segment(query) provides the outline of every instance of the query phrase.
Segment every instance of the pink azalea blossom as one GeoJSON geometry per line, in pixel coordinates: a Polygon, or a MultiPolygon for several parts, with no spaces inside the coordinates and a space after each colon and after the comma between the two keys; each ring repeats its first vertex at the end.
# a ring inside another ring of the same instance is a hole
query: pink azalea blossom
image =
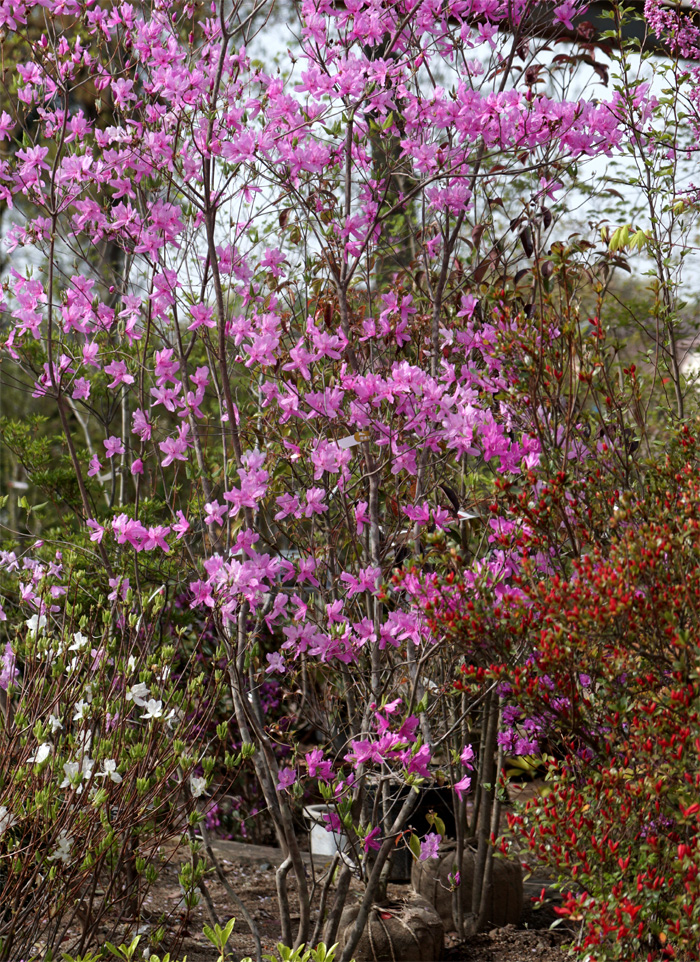
{"type": "Polygon", "coordinates": [[[278,791],[286,791],[297,781],[297,773],[295,769],[291,768],[283,768],[279,770],[278,778],[278,782],[276,787],[278,791]]]}
{"type": "Polygon", "coordinates": [[[103,443],[105,448],[106,456],[109,459],[116,455],[120,455],[124,454],[125,448],[122,439],[116,436],[109,436],[103,443]]]}
{"type": "Polygon", "coordinates": [[[419,861],[424,861],[432,859],[437,859],[439,856],[439,846],[442,838],[439,834],[433,833],[428,833],[420,844],[420,850],[419,861]]]}
{"type": "Polygon", "coordinates": [[[190,528],[190,525],[181,509],[176,512],[176,514],[178,519],[176,523],[172,525],[172,529],[176,534],[178,540],[182,538],[187,533],[190,528]]]}
{"type": "Polygon", "coordinates": [[[363,841],[363,848],[366,854],[371,850],[381,850],[381,842],[380,838],[381,832],[381,828],[377,826],[370,831],[365,837],[363,841]]]}
{"type": "Polygon", "coordinates": [[[454,789],[458,796],[461,801],[464,795],[469,791],[471,784],[471,778],[465,775],[464,777],[454,784],[454,789]]]}

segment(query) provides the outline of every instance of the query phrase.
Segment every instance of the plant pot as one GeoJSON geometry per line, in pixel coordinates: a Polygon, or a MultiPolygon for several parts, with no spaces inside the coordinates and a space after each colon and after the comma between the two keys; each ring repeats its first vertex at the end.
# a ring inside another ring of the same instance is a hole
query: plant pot
{"type": "Polygon", "coordinates": [[[342,853],[347,845],[347,839],[343,831],[328,831],[326,822],[323,818],[323,814],[336,812],[335,807],[323,804],[316,804],[304,808],[304,816],[310,824],[310,846],[312,855],[332,858],[338,852],[342,853]]]}
{"type": "MultiPolygon", "coordinates": [[[[444,926],[436,910],[423,898],[412,893],[405,898],[396,899],[372,906],[364,931],[353,953],[354,962],[435,962],[441,958],[444,946],[444,926]]],[[[342,952],[359,912],[359,905],[347,907],[341,918],[338,935],[339,946],[338,957],[342,952]]]]}
{"type": "MultiPolygon", "coordinates": [[[[456,871],[456,843],[450,842],[440,846],[439,858],[413,862],[412,883],[414,891],[423,897],[435,908],[448,931],[457,928],[453,916],[453,895],[448,877],[456,871]]],[[[495,928],[519,922],[523,909],[523,889],[522,870],[519,862],[494,857],[491,890],[488,896],[486,922],[495,928]]],[[[471,910],[474,872],[476,859],[475,853],[469,846],[465,846],[460,873],[463,910],[467,915],[471,910]]]]}

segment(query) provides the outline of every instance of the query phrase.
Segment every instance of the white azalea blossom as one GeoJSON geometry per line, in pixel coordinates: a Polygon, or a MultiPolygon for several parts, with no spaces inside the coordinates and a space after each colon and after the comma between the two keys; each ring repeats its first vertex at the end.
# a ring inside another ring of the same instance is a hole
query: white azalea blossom
{"type": "Polygon", "coordinates": [[[140,682],[130,688],[126,695],[126,700],[128,701],[133,700],[134,704],[140,707],[145,707],[147,698],[150,693],[149,687],[144,683],[140,682]]]}
{"type": "Polygon", "coordinates": [[[75,708],[75,713],[73,717],[73,721],[79,721],[83,719],[86,715],[89,706],[88,702],[81,699],[76,703],[75,708]]]}
{"type": "Polygon", "coordinates": [[[78,762],[67,762],[63,764],[64,778],[59,787],[62,788],[70,787],[80,770],[80,766],[78,762]]]}
{"type": "Polygon", "coordinates": [[[59,730],[63,729],[63,725],[58,716],[51,714],[48,719],[48,723],[53,733],[59,730]]]}
{"type": "Polygon", "coordinates": [[[78,762],[66,762],[63,766],[65,777],[59,787],[62,788],[70,787],[75,784],[76,776],[80,773],[82,776],[81,780],[76,789],[77,794],[81,794],[85,784],[90,780],[93,774],[94,760],[84,756],[81,766],[78,762]]]}
{"type": "Polygon", "coordinates": [[[31,634],[36,634],[44,629],[47,624],[47,618],[43,615],[37,615],[35,614],[30,617],[25,623],[31,634]]]}
{"type": "Polygon", "coordinates": [[[73,644],[69,646],[68,651],[78,651],[86,646],[90,639],[79,631],[73,634],[73,644]]]}
{"type": "Polygon", "coordinates": [[[130,674],[135,670],[136,666],[136,659],[134,655],[130,655],[127,662],[127,672],[130,674]]]}
{"type": "Polygon", "coordinates": [[[147,720],[158,718],[163,715],[163,710],[162,701],[151,698],[148,701],[145,706],[146,712],[142,715],[140,717],[147,720]]]}
{"type": "Polygon", "coordinates": [[[60,861],[65,864],[70,860],[70,850],[73,840],[71,836],[67,835],[65,831],[62,831],[57,841],[57,848],[49,857],[48,861],[60,861]]]}
{"type": "Polygon", "coordinates": [[[96,773],[96,777],[108,777],[113,782],[119,784],[122,780],[122,776],[116,771],[117,763],[115,759],[108,759],[103,761],[103,771],[96,773]]]}
{"type": "Polygon", "coordinates": [[[195,798],[208,794],[206,792],[207,783],[206,778],[190,775],[190,788],[192,796],[195,798]]]}
{"type": "Polygon", "coordinates": [[[28,760],[29,763],[41,764],[43,762],[48,758],[52,751],[53,746],[50,742],[45,742],[40,745],[35,753],[28,760]]]}

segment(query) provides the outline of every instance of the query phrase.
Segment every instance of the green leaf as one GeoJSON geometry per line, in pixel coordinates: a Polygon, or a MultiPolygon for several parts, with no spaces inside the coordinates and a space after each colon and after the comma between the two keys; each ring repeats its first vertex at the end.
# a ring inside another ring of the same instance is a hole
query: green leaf
{"type": "Polygon", "coordinates": [[[222,948],[227,944],[233,931],[236,921],[235,917],[231,918],[224,928],[222,934],[222,948]]]}
{"type": "Polygon", "coordinates": [[[419,837],[412,833],[409,843],[409,847],[415,859],[417,860],[420,858],[421,850],[420,842],[419,837]]]}

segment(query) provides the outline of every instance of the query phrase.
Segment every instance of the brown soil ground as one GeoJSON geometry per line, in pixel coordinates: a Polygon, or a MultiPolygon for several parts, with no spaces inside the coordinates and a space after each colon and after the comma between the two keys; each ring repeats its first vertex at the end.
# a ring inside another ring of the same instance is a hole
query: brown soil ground
{"type": "MultiPolygon", "coordinates": [[[[567,958],[565,944],[573,936],[560,927],[553,930],[548,927],[558,918],[549,905],[534,911],[531,899],[542,887],[542,880],[526,882],[526,903],[520,925],[496,929],[461,943],[454,933],[446,937],[445,962],[562,962],[567,958]]],[[[244,903],[258,926],[264,951],[273,951],[280,934],[275,882],[275,869],[280,860],[278,849],[224,841],[216,841],[214,847],[229,884],[244,903]]],[[[179,907],[181,896],[177,874],[180,853],[166,852],[158,884],[146,899],[145,908],[155,924],[141,926],[142,945],[146,944],[149,930],[164,916],[170,917],[162,952],[177,950],[176,960],[187,956],[187,962],[216,962],[217,954],[202,933],[202,927],[210,921],[202,902],[194,909],[184,927],[184,914],[179,907]]],[[[222,923],[235,915],[238,919],[229,947],[238,960],[247,954],[254,955],[254,942],[237,906],[232,904],[224,888],[212,874],[207,886],[217,915],[222,923]]],[[[323,880],[324,860],[307,858],[311,885],[316,878],[316,900],[323,880]]],[[[389,896],[406,894],[408,885],[390,885],[389,896]]],[[[293,890],[289,899],[293,915],[297,905],[293,890]]]]}

